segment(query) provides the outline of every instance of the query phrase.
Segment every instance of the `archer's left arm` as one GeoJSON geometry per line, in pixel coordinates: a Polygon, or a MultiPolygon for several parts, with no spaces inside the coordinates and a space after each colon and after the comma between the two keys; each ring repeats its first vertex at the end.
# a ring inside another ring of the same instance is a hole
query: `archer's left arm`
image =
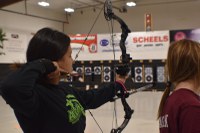
{"type": "Polygon", "coordinates": [[[111,83],[107,85],[102,86],[97,89],[94,89],[86,91],[76,91],[78,97],[79,97],[80,101],[85,108],[86,109],[94,109],[104,104],[109,101],[111,101],[114,96],[115,96],[117,91],[121,89],[123,89],[123,88],[120,83],[114,82],[116,83],[111,83]]]}

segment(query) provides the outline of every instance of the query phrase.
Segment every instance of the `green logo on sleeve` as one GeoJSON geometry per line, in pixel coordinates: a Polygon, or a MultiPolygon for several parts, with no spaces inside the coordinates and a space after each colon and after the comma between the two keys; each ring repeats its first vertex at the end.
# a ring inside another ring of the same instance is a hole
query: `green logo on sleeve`
{"type": "Polygon", "coordinates": [[[70,109],[66,112],[68,112],[68,116],[69,120],[70,123],[75,124],[80,119],[81,115],[85,115],[85,113],[84,109],[77,99],[76,99],[74,95],[70,94],[66,96],[66,106],[70,109]]]}

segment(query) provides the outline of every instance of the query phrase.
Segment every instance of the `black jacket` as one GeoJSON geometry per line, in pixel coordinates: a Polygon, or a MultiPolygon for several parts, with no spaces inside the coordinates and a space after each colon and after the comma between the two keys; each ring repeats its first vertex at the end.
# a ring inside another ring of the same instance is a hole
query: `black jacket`
{"type": "Polygon", "coordinates": [[[38,60],[26,64],[21,68],[10,75],[4,80],[1,87],[2,91],[2,96],[5,100],[13,109],[17,119],[24,133],[83,133],[85,129],[86,122],[85,115],[85,110],[90,109],[94,109],[111,100],[114,96],[116,91],[115,86],[118,88],[122,87],[113,83],[95,90],[84,91],[78,90],[67,85],[63,84],[57,85],[53,85],[41,83],[39,81],[43,76],[55,70],[55,69],[51,61],[45,60],[38,60]]]}

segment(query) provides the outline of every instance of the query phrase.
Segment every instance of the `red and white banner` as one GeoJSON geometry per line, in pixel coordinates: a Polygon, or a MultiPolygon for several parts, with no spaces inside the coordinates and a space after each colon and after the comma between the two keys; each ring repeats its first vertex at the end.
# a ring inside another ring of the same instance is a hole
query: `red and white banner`
{"type": "MultiPolygon", "coordinates": [[[[84,42],[86,35],[82,35],[70,36],[72,41],[71,45],[73,49],[73,57],[76,55],[81,48],[81,50],[79,54],[78,60],[113,60],[114,56],[113,51],[115,52],[115,58],[116,60],[120,59],[121,54],[121,50],[119,44],[119,43],[121,39],[121,33],[116,33],[112,35],[110,34],[98,34],[95,39],[93,35],[88,36],[94,41],[88,40],[82,48],[82,43],[84,42]],[[91,46],[94,47],[93,51],[90,50],[91,46]]],[[[127,53],[131,55],[132,58],[137,60],[139,59],[143,60],[144,59],[166,59],[169,45],[169,31],[155,31],[153,32],[138,32],[130,33],[127,38],[125,42],[125,45],[127,49],[127,53]]]]}
{"type": "Polygon", "coordinates": [[[83,34],[79,34],[75,35],[70,35],[72,49],[75,50],[80,49],[82,47],[81,51],[84,52],[89,53],[87,52],[92,53],[96,53],[97,51],[97,36],[96,34],[92,35],[89,35],[87,38],[87,35],[83,34]],[[83,48],[82,46],[83,44],[83,48]]]}

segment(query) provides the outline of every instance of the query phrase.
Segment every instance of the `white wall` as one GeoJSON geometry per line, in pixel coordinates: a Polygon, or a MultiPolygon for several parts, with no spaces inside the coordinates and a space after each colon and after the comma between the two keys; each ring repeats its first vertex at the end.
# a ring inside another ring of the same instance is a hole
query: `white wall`
{"type": "MultiPolygon", "coordinates": [[[[60,31],[63,31],[63,24],[64,23],[55,21],[47,20],[35,17],[24,15],[26,14],[24,4],[24,2],[19,2],[19,3],[8,6],[0,10],[0,27],[3,28],[10,29],[14,29],[23,31],[27,31],[31,33],[34,33],[41,28],[45,27],[49,27],[54,28],[60,31]],[[14,13],[13,12],[17,12],[21,14],[14,13]],[[11,12],[7,12],[7,11],[11,11],[11,12]]],[[[60,13],[54,12],[50,10],[49,9],[45,10],[39,7],[31,6],[27,6],[27,14],[43,17],[51,19],[66,21],[65,19],[65,15],[60,13]]]]}
{"type": "MultiPolygon", "coordinates": [[[[190,0],[191,2],[180,3],[168,4],[155,5],[147,6],[140,6],[132,8],[128,8],[128,13],[120,13],[116,10],[114,10],[114,13],[119,16],[125,21],[132,32],[137,31],[144,31],[144,17],[145,13],[152,13],[153,21],[153,29],[156,30],[165,30],[180,29],[184,29],[199,28],[200,26],[200,19],[199,15],[200,9],[200,1],[194,1],[190,0]]],[[[72,14],[69,18],[69,23],[70,24],[66,25],[65,31],[68,33],[88,33],[95,19],[95,18],[100,10],[97,10],[95,14],[92,9],[88,10],[85,11],[84,10],[82,16],[79,10],[78,13],[76,13],[72,14]]],[[[103,14],[102,14],[92,30],[92,33],[110,33],[108,27],[108,25],[104,18],[103,14]]],[[[121,32],[120,26],[116,23],[115,22],[114,30],[115,28],[115,32],[121,32]]]]}
{"type": "MultiPolygon", "coordinates": [[[[180,2],[168,4],[150,5],[137,6],[133,8],[128,8],[128,13],[120,13],[116,10],[114,10],[114,13],[119,16],[125,21],[132,32],[137,31],[144,31],[144,13],[152,13],[153,21],[153,30],[162,30],[183,29],[200,28],[200,19],[199,15],[200,9],[200,0],[189,0],[191,1],[180,3],[180,2]]],[[[10,13],[0,10],[0,27],[4,27],[24,30],[34,32],[43,27],[50,27],[55,28],[63,32],[63,23],[40,19],[12,13],[10,13]]],[[[69,24],[64,24],[64,31],[69,34],[84,33],[88,33],[96,17],[100,10],[101,9],[96,9],[96,12],[93,12],[93,9],[83,9],[83,14],[81,14],[79,10],[69,16],[68,15],[69,24]]],[[[54,12],[51,10],[34,6],[27,5],[27,13],[33,15],[40,16],[44,17],[58,20],[67,21],[65,13],[58,12],[54,12]]],[[[105,19],[102,12],[99,18],[92,31],[92,33],[110,33],[108,26],[108,24],[105,19]]],[[[25,13],[24,2],[19,2],[19,3],[3,8],[3,9],[15,11],[22,13],[25,13]]],[[[116,22],[114,25],[114,32],[121,32],[120,26],[116,22]]]]}

